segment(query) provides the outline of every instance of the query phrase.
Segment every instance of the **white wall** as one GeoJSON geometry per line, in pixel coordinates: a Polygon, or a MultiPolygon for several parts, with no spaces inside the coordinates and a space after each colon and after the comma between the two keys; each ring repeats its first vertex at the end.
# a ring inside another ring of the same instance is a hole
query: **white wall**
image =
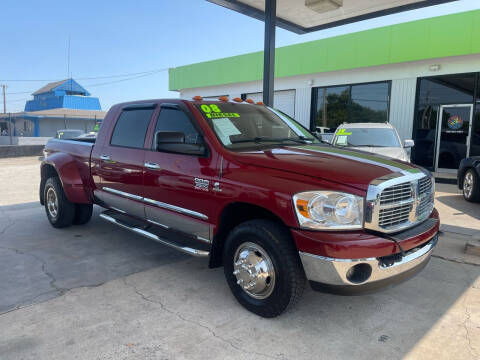
{"type": "MultiPolygon", "coordinates": [[[[416,79],[419,77],[480,71],[480,55],[461,56],[395,64],[373,67],[323,73],[310,74],[291,77],[279,78],[275,79],[275,91],[295,89],[296,93],[295,99],[295,116],[298,121],[308,127],[310,122],[311,98],[311,88],[315,87],[392,80],[392,86],[390,108],[390,121],[398,130],[402,138],[411,138],[412,132],[416,84],[416,79]],[[430,71],[429,66],[440,64],[440,71],[430,71]]],[[[209,96],[218,96],[227,94],[231,97],[238,97],[243,93],[251,93],[262,92],[262,81],[256,81],[180,90],[180,98],[190,98],[196,95],[209,96]]]]}
{"type": "Polygon", "coordinates": [[[39,137],[51,137],[55,136],[57,130],[66,129],[75,129],[82,130],[86,132],[92,132],[95,125],[95,119],[73,119],[65,118],[65,122],[63,118],[46,118],[39,120],[39,137]]]}
{"type": "Polygon", "coordinates": [[[391,87],[390,114],[389,121],[397,130],[402,140],[411,139],[412,136],[416,90],[417,78],[408,78],[404,79],[393,80],[391,87]]]}

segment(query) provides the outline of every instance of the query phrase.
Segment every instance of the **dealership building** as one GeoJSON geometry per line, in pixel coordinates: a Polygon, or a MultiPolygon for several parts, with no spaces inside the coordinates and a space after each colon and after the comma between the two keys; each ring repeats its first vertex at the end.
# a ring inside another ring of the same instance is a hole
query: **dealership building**
{"type": "MultiPolygon", "coordinates": [[[[332,131],[343,122],[388,122],[395,126],[403,140],[413,138],[412,162],[436,171],[455,171],[461,159],[469,155],[480,155],[480,10],[476,10],[399,24],[278,48],[276,52],[274,107],[293,117],[308,128],[325,127],[332,131]]],[[[182,99],[200,95],[207,99],[222,96],[249,98],[260,102],[262,98],[263,51],[169,69],[169,90],[179,91],[182,99]]]]}

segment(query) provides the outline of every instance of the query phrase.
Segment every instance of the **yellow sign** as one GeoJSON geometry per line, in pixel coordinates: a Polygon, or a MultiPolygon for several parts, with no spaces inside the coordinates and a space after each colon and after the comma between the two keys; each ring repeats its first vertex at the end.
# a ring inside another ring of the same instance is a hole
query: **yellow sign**
{"type": "Polygon", "coordinates": [[[241,116],[237,113],[207,113],[204,115],[208,118],[228,118],[235,117],[239,117],[241,116]]]}
{"type": "Polygon", "coordinates": [[[352,133],[350,132],[346,132],[346,130],[347,129],[343,128],[341,129],[337,132],[337,134],[338,136],[343,135],[352,135],[352,133]]]}

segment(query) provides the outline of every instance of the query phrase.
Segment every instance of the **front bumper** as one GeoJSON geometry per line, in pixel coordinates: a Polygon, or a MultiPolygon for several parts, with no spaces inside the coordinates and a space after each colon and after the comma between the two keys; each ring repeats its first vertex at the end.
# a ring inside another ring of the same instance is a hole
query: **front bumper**
{"type": "MultiPolygon", "coordinates": [[[[384,254],[376,254],[369,257],[355,258],[340,258],[314,254],[300,250],[299,253],[307,279],[311,282],[312,289],[340,294],[351,295],[369,292],[403,281],[415,275],[426,266],[438,241],[438,219],[431,218],[421,225],[399,234],[399,244],[411,242],[420,238],[423,240],[414,246],[407,248],[403,257],[399,252],[384,254]]],[[[388,241],[394,246],[394,242],[388,241]]],[[[356,246],[360,245],[357,241],[356,246]]]]}

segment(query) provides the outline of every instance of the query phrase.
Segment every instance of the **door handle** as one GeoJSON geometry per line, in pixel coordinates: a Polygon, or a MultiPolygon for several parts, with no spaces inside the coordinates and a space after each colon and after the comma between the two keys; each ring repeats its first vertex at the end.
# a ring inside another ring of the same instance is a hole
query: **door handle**
{"type": "Polygon", "coordinates": [[[104,161],[109,161],[111,160],[109,156],[107,155],[102,155],[101,154],[100,159],[104,161]]]}
{"type": "Polygon", "coordinates": [[[159,170],[160,168],[159,164],[151,162],[148,162],[144,164],[145,167],[149,169],[155,170],[159,170]]]}

